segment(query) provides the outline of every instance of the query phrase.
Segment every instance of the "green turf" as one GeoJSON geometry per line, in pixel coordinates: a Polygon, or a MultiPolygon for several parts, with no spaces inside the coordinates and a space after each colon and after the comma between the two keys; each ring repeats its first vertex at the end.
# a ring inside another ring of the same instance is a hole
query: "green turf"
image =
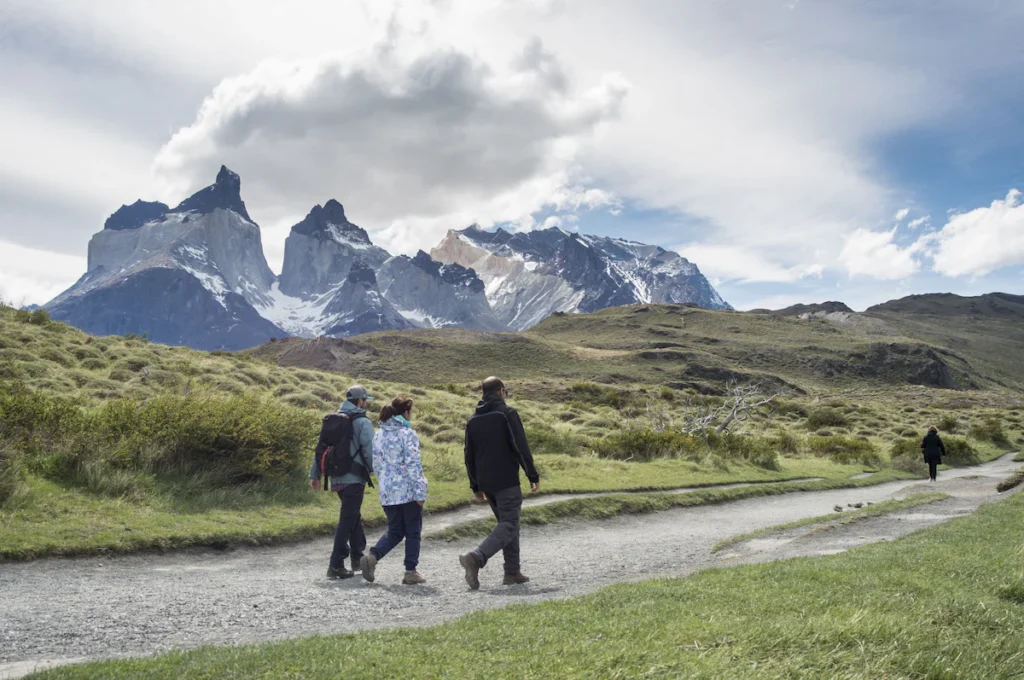
{"type": "Polygon", "coordinates": [[[442,626],[320,637],[243,647],[209,648],[137,660],[124,660],[55,669],[38,674],[38,678],[325,678],[348,677],[403,678],[683,678],[964,678],[992,680],[1024,677],[1024,566],[1024,495],[982,507],[973,515],[890,542],[876,544],[834,556],[790,560],[753,566],[711,569],[688,578],[615,586],[582,598],[475,613],[442,626]]]}

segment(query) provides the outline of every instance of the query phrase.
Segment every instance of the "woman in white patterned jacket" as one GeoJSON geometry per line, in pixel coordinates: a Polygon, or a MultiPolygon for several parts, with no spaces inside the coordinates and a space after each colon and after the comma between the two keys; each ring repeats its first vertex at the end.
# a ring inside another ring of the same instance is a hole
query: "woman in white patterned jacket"
{"type": "Polygon", "coordinates": [[[419,558],[424,503],[426,499],[427,485],[421,460],[419,438],[411,424],[412,399],[399,396],[382,409],[379,420],[379,429],[375,435],[373,446],[373,466],[377,475],[380,500],[388,520],[388,530],[361,560],[360,566],[364,580],[374,581],[376,563],[405,539],[405,573],[402,584],[413,585],[425,583],[425,578],[416,571],[419,558]]]}

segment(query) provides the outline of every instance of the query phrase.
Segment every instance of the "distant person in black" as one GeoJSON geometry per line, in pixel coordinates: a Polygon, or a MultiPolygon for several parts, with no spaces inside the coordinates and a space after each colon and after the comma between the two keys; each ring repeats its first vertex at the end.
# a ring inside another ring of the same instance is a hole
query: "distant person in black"
{"type": "Polygon", "coordinates": [[[937,427],[931,426],[921,445],[923,452],[925,461],[929,467],[929,471],[930,481],[936,481],[937,477],[937,467],[941,462],[942,457],[946,452],[942,441],[938,433],[937,427]]]}
{"type": "Polygon", "coordinates": [[[530,579],[521,573],[519,536],[521,508],[523,498],[520,484],[519,467],[524,470],[531,486],[531,492],[538,492],[539,476],[536,470],[521,420],[516,410],[505,403],[508,393],[503,382],[495,377],[490,377],[482,383],[483,398],[467,424],[465,438],[465,462],[472,491],[477,501],[488,501],[499,523],[490,535],[473,551],[460,556],[459,561],[464,570],[467,584],[475,591],[479,588],[479,570],[499,551],[504,552],[504,585],[524,584],[530,579]]]}

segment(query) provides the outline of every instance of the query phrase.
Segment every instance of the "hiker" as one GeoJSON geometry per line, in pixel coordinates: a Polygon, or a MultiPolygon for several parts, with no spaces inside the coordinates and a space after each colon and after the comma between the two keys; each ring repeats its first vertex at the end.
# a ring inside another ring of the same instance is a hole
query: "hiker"
{"type": "Polygon", "coordinates": [[[459,556],[459,561],[464,570],[467,584],[474,590],[479,589],[479,572],[498,551],[504,552],[504,585],[524,584],[530,579],[521,573],[519,536],[522,501],[519,472],[520,466],[524,470],[534,493],[538,491],[539,480],[521,420],[516,410],[505,403],[508,393],[504,384],[499,378],[489,377],[482,384],[483,397],[474,414],[467,423],[465,437],[465,462],[471,488],[476,500],[488,502],[499,523],[491,533],[473,552],[459,556]]]}
{"type": "Polygon", "coordinates": [[[427,484],[420,455],[419,437],[410,424],[413,400],[407,397],[399,396],[383,407],[379,419],[379,429],[373,440],[373,466],[376,471],[379,488],[380,501],[388,521],[388,530],[361,560],[360,567],[365,581],[374,582],[376,564],[404,539],[405,543],[405,573],[401,583],[408,585],[424,584],[426,580],[417,570],[421,543],[423,508],[427,492],[427,484]]]}
{"type": "Polygon", "coordinates": [[[924,438],[921,445],[923,452],[925,462],[928,464],[930,481],[936,481],[937,477],[937,466],[942,463],[941,458],[946,452],[942,441],[938,433],[937,427],[933,425],[929,427],[928,433],[924,438]]]}
{"type": "MultiPolygon", "coordinates": [[[[351,442],[348,453],[349,460],[344,460],[343,468],[346,472],[323,482],[325,486],[329,484],[330,491],[337,492],[341,502],[340,518],[336,530],[333,550],[327,575],[328,579],[344,579],[353,577],[360,564],[366,545],[366,540],[361,518],[361,510],[366,484],[371,482],[374,427],[366,415],[366,405],[373,399],[362,385],[354,385],[348,389],[345,401],[339,409],[338,414],[348,419],[351,424],[351,442]],[[345,561],[351,555],[353,570],[346,568],[345,561]]],[[[323,454],[326,449],[323,430],[309,474],[311,488],[317,492],[321,487],[323,454]]],[[[325,420],[325,429],[327,421],[333,417],[329,415],[325,420]]]]}

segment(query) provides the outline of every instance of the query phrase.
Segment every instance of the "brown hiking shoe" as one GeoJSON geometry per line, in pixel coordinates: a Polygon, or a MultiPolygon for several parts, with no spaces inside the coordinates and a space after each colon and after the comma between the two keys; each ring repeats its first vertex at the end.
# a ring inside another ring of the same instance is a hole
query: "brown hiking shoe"
{"type": "Polygon", "coordinates": [[[403,578],[402,583],[405,585],[416,585],[425,583],[426,579],[416,571],[411,572],[406,572],[403,578]]]}
{"type": "Polygon", "coordinates": [[[480,586],[479,579],[479,566],[475,558],[470,552],[459,557],[459,562],[465,571],[465,579],[467,583],[472,590],[478,590],[480,586]]]}
{"type": "Polygon", "coordinates": [[[519,572],[512,574],[505,573],[503,580],[503,585],[518,585],[528,583],[531,578],[519,572]]]}
{"type": "Polygon", "coordinates": [[[373,582],[375,578],[375,568],[377,561],[377,559],[371,552],[360,559],[360,570],[364,579],[369,582],[373,582]]]}

